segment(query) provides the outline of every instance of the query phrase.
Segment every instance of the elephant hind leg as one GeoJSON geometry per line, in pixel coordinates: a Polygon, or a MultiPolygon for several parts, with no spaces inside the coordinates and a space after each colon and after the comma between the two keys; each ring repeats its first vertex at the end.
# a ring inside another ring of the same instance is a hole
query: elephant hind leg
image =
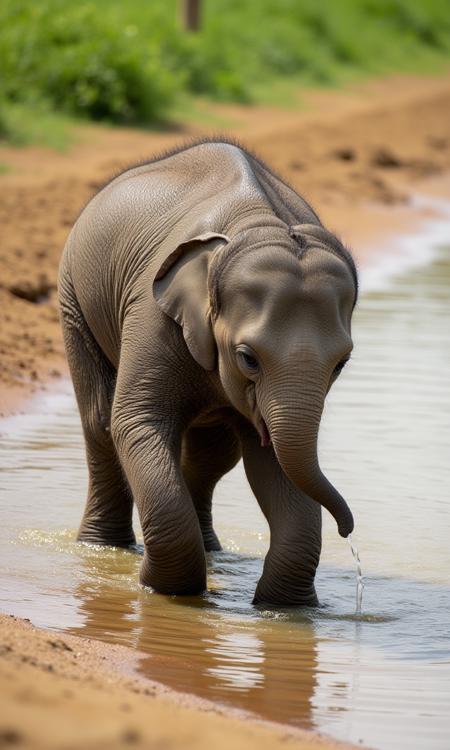
{"type": "Polygon", "coordinates": [[[102,352],[87,326],[70,281],[66,277],[60,283],[60,304],[65,346],[81,419],[85,441],[89,478],[87,502],[78,534],[78,540],[92,543],[127,547],[136,543],[132,525],[133,499],[120,465],[110,433],[111,409],[115,378],[115,370],[102,352]]]}
{"type": "Polygon", "coordinates": [[[182,447],[182,470],[184,478],[192,498],[199,521],[206,551],[221,550],[221,544],[213,528],[212,515],[212,498],[214,489],[220,478],[234,467],[241,457],[240,443],[234,431],[229,425],[221,424],[208,427],[191,427],[184,436],[182,447]]]}

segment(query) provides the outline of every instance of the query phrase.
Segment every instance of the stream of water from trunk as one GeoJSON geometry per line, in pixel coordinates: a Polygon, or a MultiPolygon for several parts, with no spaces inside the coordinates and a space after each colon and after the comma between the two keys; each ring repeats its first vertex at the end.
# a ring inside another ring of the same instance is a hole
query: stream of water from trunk
{"type": "Polygon", "coordinates": [[[355,614],[358,616],[362,614],[362,601],[364,585],[364,581],[359,553],[357,548],[353,541],[351,533],[348,537],[348,542],[354,559],[356,564],[357,583],[356,584],[356,605],[355,614]]]}

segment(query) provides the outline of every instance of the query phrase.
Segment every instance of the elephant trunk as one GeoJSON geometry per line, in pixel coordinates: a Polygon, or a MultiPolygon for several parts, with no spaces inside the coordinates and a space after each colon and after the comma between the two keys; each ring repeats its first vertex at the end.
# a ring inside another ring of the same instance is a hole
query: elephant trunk
{"type": "Polygon", "coordinates": [[[279,463],[289,480],[303,492],[326,508],[333,516],[337,522],[339,534],[345,538],[353,531],[354,523],[352,514],[345,500],[322,473],[318,462],[317,449],[318,433],[326,391],[310,380],[308,384],[303,383],[300,394],[297,387],[292,403],[286,400],[286,388],[280,389],[285,394],[279,398],[273,396],[264,404],[264,398],[260,404],[261,413],[265,422],[279,463]]]}

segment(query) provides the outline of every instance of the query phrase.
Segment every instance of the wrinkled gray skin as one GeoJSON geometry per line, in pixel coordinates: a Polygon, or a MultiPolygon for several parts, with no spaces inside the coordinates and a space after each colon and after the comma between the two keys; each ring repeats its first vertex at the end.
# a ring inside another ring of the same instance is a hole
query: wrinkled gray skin
{"type": "Polygon", "coordinates": [[[314,582],[321,546],[321,504],[333,513],[342,537],[352,532],[353,518],[344,500],[322,474],[317,460],[317,437],[325,396],[351,349],[350,322],[356,295],[356,278],[352,261],[335,237],[326,231],[307,203],[246,151],[229,143],[202,143],[125,172],[108,184],[88,203],[70,234],[61,263],[59,288],[65,343],[84,431],[90,480],[87,503],[78,538],[83,541],[124,546],[133,545],[132,503],[138,507],[145,548],[140,581],[162,593],[195,594],[206,588],[205,550],[221,549],[212,525],[211,502],[215,483],[243,457],[248,480],[270,527],[270,546],[253,601],[282,604],[317,604],[314,582]]]}

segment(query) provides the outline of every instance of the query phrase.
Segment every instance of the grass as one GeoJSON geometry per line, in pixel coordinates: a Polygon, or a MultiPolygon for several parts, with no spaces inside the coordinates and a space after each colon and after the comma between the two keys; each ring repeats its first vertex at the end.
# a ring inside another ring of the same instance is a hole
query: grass
{"type": "Polygon", "coordinates": [[[32,105],[5,101],[0,106],[0,143],[5,142],[15,146],[25,146],[35,144],[49,147],[59,151],[63,151],[74,142],[74,129],[72,120],[66,115],[51,110],[38,104],[32,105]]]}
{"type": "Polygon", "coordinates": [[[335,86],[358,77],[393,72],[437,72],[450,60],[450,15],[446,0],[310,0],[203,0],[202,30],[197,34],[184,33],[178,24],[178,0],[92,0],[88,2],[69,0],[3,0],[0,9],[0,138],[19,143],[38,141],[64,145],[69,137],[65,115],[116,123],[152,126],[180,116],[181,109],[202,116],[192,97],[206,97],[222,101],[295,105],[294,91],[300,86],[335,86]]]}

